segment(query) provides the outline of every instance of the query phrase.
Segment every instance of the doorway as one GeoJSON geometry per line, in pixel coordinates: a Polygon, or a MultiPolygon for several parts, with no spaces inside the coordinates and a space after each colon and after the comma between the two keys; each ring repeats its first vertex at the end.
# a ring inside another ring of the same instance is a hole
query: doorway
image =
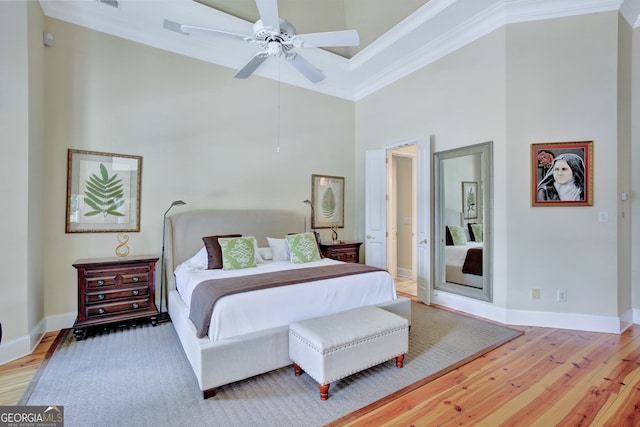
{"type": "Polygon", "coordinates": [[[387,150],[387,162],[389,166],[387,170],[388,205],[388,227],[387,264],[388,270],[395,278],[397,291],[413,296],[417,296],[417,225],[416,221],[417,213],[417,144],[411,144],[387,150]]]}

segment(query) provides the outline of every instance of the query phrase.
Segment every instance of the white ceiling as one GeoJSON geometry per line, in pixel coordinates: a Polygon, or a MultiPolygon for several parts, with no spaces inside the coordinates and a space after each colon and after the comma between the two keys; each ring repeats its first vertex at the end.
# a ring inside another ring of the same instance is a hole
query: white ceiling
{"type": "MultiPolygon", "coordinates": [[[[338,48],[331,51],[315,48],[301,48],[296,51],[326,74],[326,80],[312,84],[291,67],[283,66],[278,74],[278,63],[271,57],[261,65],[254,75],[272,79],[280,79],[284,82],[350,100],[356,100],[368,95],[453,51],[506,24],[613,10],[619,10],[633,27],[640,26],[640,0],[278,0],[279,16],[288,20],[295,26],[298,34],[354,29],[360,33],[361,45],[355,48],[338,48]]],[[[39,0],[46,16],[151,46],[230,68],[229,78],[260,49],[255,44],[198,34],[186,35],[163,29],[164,20],[249,35],[253,33],[252,24],[260,17],[254,0],[39,0]]]]}

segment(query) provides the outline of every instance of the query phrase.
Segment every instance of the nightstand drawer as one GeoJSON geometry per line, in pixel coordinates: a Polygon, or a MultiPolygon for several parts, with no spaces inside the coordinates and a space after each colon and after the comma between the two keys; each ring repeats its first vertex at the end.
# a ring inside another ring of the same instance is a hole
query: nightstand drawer
{"type": "Polygon", "coordinates": [[[112,290],[108,290],[100,292],[87,292],[85,295],[87,304],[107,302],[115,300],[130,298],[137,298],[149,295],[149,286],[142,286],[140,287],[112,290]]]}
{"type": "Polygon", "coordinates": [[[145,299],[139,299],[127,301],[125,302],[104,304],[87,306],[86,311],[87,317],[91,317],[105,315],[109,315],[117,313],[132,311],[132,312],[145,310],[149,307],[150,303],[149,297],[145,299]]]}
{"type": "Polygon", "coordinates": [[[359,262],[359,257],[357,252],[353,250],[348,250],[334,249],[329,251],[327,256],[329,258],[346,262],[352,261],[359,262]]]}
{"type": "Polygon", "coordinates": [[[362,243],[360,242],[339,242],[335,243],[320,243],[320,249],[324,257],[345,262],[354,263],[359,263],[359,248],[362,243]]]}

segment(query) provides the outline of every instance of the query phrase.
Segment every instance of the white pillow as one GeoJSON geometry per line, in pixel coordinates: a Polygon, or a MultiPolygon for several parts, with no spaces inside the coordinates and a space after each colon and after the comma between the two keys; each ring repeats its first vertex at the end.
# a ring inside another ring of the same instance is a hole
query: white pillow
{"type": "Polygon", "coordinates": [[[261,258],[263,263],[271,260],[273,259],[273,255],[272,251],[270,247],[266,247],[262,248],[258,248],[259,255],[261,258]]]}
{"type": "Polygon", "coordinates": [[[282,261],[286,261],[290,260],[289,250],[288,245],[286,239],[280,239],[267,237],[267,240],[272,253],[272,258],[274,262],[282,261]]]}
{"type": "Polygon", "coordinates": [[[255,260],[257,264],[263,263],[266,261],[263,257],[259,247],[256,239],[254,239],[255,244],[254,248],[255,260]]]}
{"type": "Polygon", "coordinates": [[[205,246],[203,246],[195,255],[182,263],[187,269],[191,271],[200,270],[206,270],[208,267],[208,254],[205,246]]]}

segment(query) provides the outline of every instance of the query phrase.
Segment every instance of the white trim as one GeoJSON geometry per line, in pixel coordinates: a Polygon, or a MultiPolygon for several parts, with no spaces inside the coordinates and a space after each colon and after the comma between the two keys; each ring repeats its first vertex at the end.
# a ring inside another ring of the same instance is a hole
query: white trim
{"type": "Polygon", "coordinates": [[[604,316],[576,313],[562,313],[527,310],[509,310],[496,307],[489,303],[462,296],[436,290],[432,295],[431,303],[508,325],[542,327],[619,334],[634,324],[640,324],[640,309],[629,310],[618,317],[614,316],[604,316]]]}
{"type": "Polygon", "coordinates": [[[7,363],[32,353],[45,335],[45,320],[43,319],[32,328],[28,335],[24,335],[13,340],[2,344],[0,347],[0,365],[7,363]]]}
{"type": "Polygon", "coordinates": [[[517,325],[554,328],[618,334],[621,333],[621,323],[620,318],[613,316],[604,316],[576,313],[564,313],[537,311],[516,310],[508,310],[508,324],[517,325]]]}
{"type": "MultiPolygon", "coordinates": [[[[375,92],[507,24],[618,10],[636,28],[640,23],[640,0],[431,0],[349,60],[318,48],[305,49],[303,56],[310,62],[323,69],[327,78],[318,84],[312,84],[290,67],[283,67],[284,73],[279,75],[276,61],[268,61],[256,71],[256,76],[264,77],[332,96],[355,101],[375,92]]],[[[164,19],[223,29],[233,32],[250,34],[253,24],[195,2],[187,0],[156,0],[151,10],[144,2],[125,2],[119,9],[106,7],[98,2],[80,1],[61,2],[41,0],[40,4],[46,16],[144,44],[233,69],[240,68],[256,51],[255,46],[238,42],[228,42],[205,37],[192,37],[165,30],[162,25],[164,19]]]]}
{"type": "Polygon", "coordinates": [[[454,4],[458,0],[431,0],[392,28],[381,37],[359,52],[349,61],[351,70],[355,70],[384,51],[395,43],[400,41],[410,33],[432,19],[441,12],[454,4]]]}
{"type": "Polygon", "coordinates": [[[432,292],[431,303],[466,313],[472,315],[495,321],[500,323],[507,324],[507,311],[490,303],[442,291],[437,290],[432,292]]]}
{"type": "Polygon", "coordinates": [[[28,335],[24,335],[11,341],[3,342],[0,348],[0,365],[10,362],[31,353],[30,344],[31,339],[28,335]]]}
{"type": "Polygon", "coordinates": [[[413,278],[413,273],[411,269],[409,268],[403,268],[399,267],[398,269],[397,267],[397,276],[403,278],[412,280],[413,278]]]}
{"type": "Polygon", "coordinates": [[[77,312],[69,312],[62,314],[50,316],[43,319],[32,329],[28,335],[24,335],[8,342],[3,342],[0,348],[0,365],[2,365],[22,357],[32,354],[46,333],[73,327],[77,312]]]}
{"type": "Polygon", "coordinates": [[[48,332],[53,331],[65,329],[73,327],[73,325],[77,316],[77,312],[68,312],[66,313],[53,315],[51,316],[47,316],[46,320],[47,330],[48,332]]]}

